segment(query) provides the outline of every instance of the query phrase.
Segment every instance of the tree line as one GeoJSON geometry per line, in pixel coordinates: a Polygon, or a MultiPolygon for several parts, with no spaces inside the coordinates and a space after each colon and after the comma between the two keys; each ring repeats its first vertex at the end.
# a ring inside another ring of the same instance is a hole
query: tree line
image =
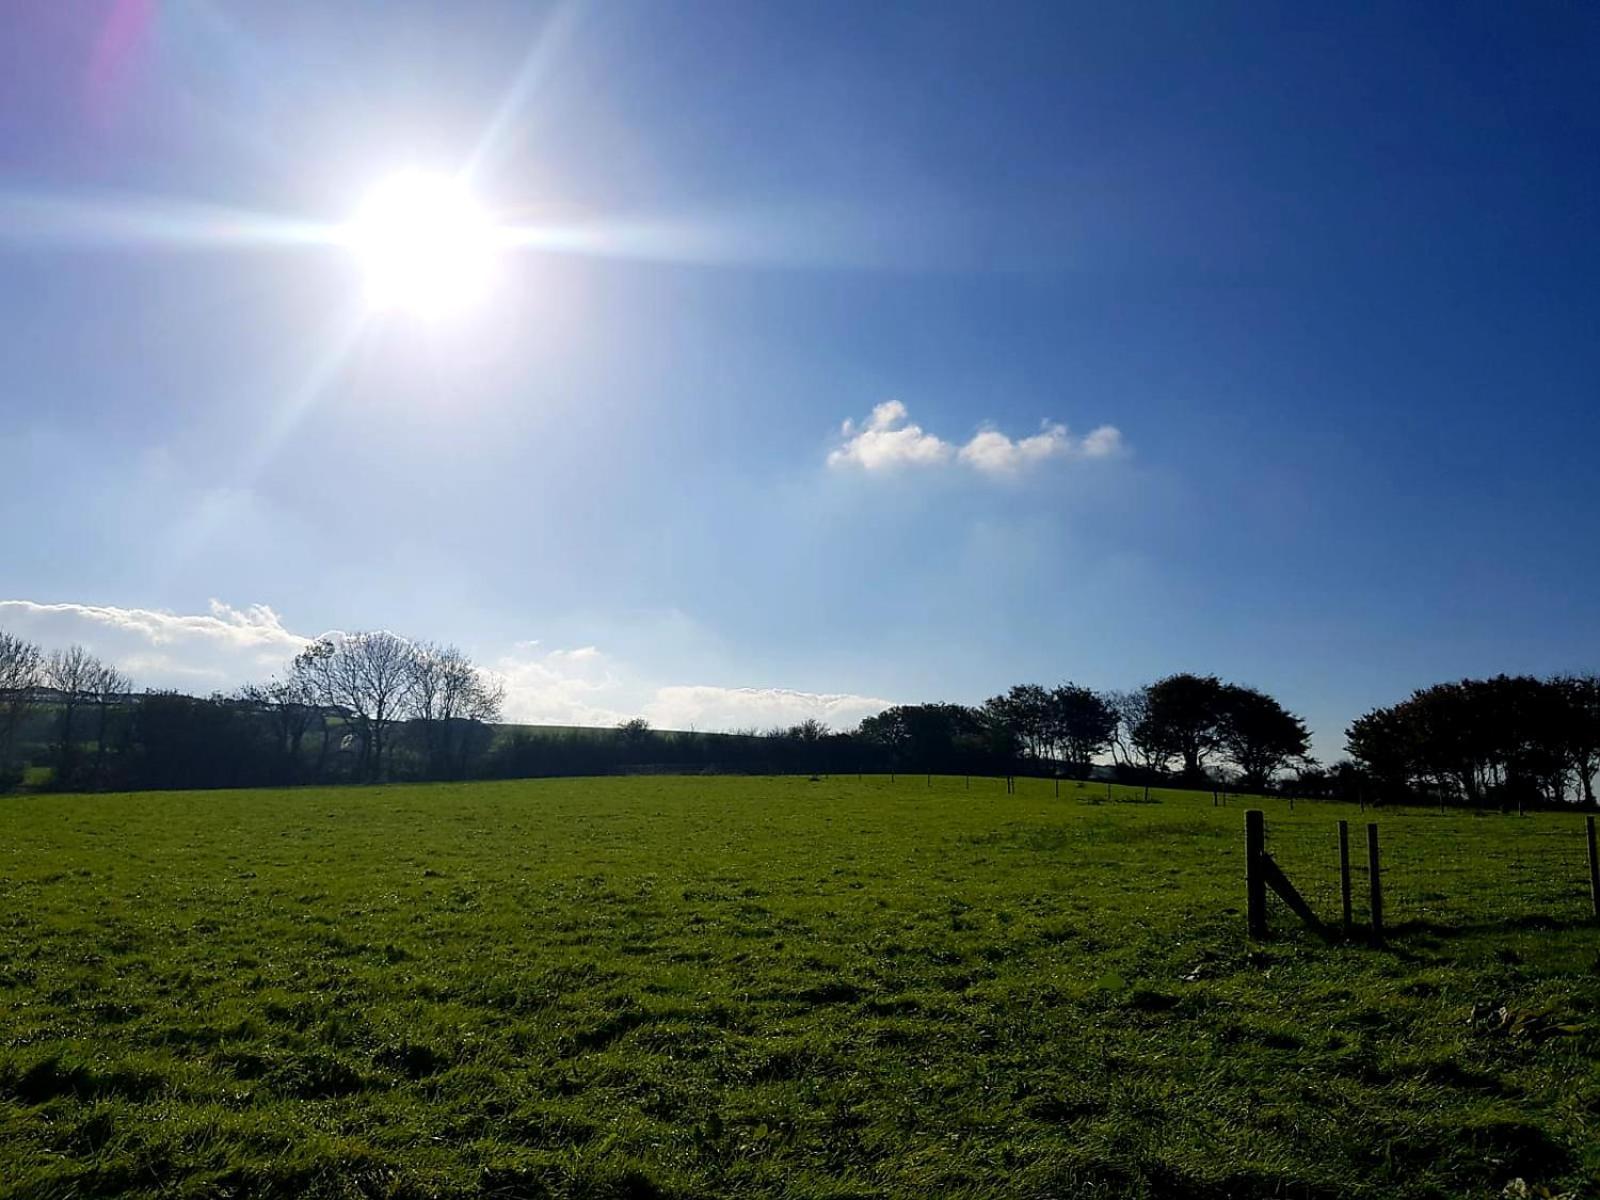
{"type": "Polygon", "coordinates": [[[271,680],[203,698],[157,689],[136,693],[129,678],[79,645],[50,652],[0,630],[0,790],[25,780],[19,746],[32,745],[32,765],[47,769],[54,788],[171,788],[403,778],[467,778],[489,743],[503,703],[503,689],[456,647],[402,638],[387,632],[361,632],[313,641],[271,680]]]}
{"type": "Polygon", "coordinates": [[[630,771],[837,773],[1044,774],[1083,779],[1098,773],[1128,782],[1206,787],[1222,780],[1241,790],[1380,801],[1423,798],[1472,805],[1595,802],[1593,778],[1600,765],[1600,676],[1509,677],[1438,684],[1358,718],[1347,730],[1347,759],[1326,769],[1311,756],[1305,721],[1260,689],[1202,674],[1176,673],[1134,690],[1100,691],[1073,683],[1017,685],[979,705],[932,703],[893,706],[844,731],[816,722],[721,733],[654,730],[641,718],[611,729],[501,726],[504,687],[456,647],[379,631],[330,636],[309,644],[270,680],[204,698],[154,689],[136,693],[125,674],[78,645],[49,651],[0,630],[0,791],[28,782],[63,789],[186,788],[597,774],[630,771]]]}
{"type": "Polygon", "coordinates": [[[1600,765],[1600,676],[1585,674],[1544,678],[1500,675],[1489,679],[1465,679],[1420,689],[1394,705],[1376,708],[1353,721],[1347,732],[1347,749],[1363,783],[1371,787],[1374,798],[1431,798],[1460,804],[1499,806],[1577,802],[1595,805],[1594,776],[1600,765]]]}

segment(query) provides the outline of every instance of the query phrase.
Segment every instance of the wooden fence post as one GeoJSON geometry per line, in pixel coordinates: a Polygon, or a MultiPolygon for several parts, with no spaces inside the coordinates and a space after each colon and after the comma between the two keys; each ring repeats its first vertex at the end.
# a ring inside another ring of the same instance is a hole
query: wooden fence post
{"type": "Polygon", "coordinates": [[[1600,920],[1600,857],[1597,853],[1596,828],[1596,817],[1588,814],[1586,821],[1587,854],[1590,880],[1592,907],[1596,918],[1600,920]]]}
{"type": "Polygon", "coordinates": [[[1368,860],[1371,918],[1371,929],[1373,941],[1377,943],[1383,941],[1383,910],[1378,825],[1370,822],[1367,826],[1368,860]]]}
{"type": "Polygon", "coordinates": [[[1266,911],[1266,883],[1263,869],[1264,845],[1264,813],[1260,810],[1246,810],[1246,851],[1247,927],[1249,937],[1261,939],[1267,936],[1266,911]]]}
{"type": "Polygon", "coordinates": [[[1339,863],[1343,925],[1346,936],[1351,933],[1353,926],[1352,895],[1349,848],[1349,828],[1347,820],[1338,820],[1339,863]]]}

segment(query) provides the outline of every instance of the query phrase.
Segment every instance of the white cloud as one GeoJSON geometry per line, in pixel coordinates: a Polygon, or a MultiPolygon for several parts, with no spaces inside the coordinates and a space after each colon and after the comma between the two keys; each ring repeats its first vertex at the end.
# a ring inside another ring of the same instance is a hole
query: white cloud
{"type": "Polygon", "coordinates": [[[657,690],[653,700],[644,707],[644,715],[655,725],[662,728],[694,728],[702,731],[789,726],[813,717],[834,729],[851,729],[864,717],[873,715],[890,706],[892,701],[850,694],[821,694],[777,688],[731,688],[701,685],[664,687],[657,690]]]}
{"type": "Polygon", "coordinates": [[[504,656],[490,665],[492,671],[505,685],[504,719],[513,723],[571,725],[613,725],[638,714],[636,707],[629,704],[628,688],[611,671],[594,647],[534,653],[537,642],[517,642],[520,652],[504,656]]]}
{"type": "Polygon", "coordinates": [[[239,609],[212,598],[207,615],[182,615],[153,610],[67,603],[41,603],[24,600],[0,600],[0,620],[84,622],[142,636],[152,644],[161,645],[197,639],[247,648],[281,649],[293,655],[310,640],[285,629],[279,616],[269,606],[258,604],[239,609]]]}
{"type": "Polygon", "coordinates": [[[1011,474],[1026,466],[1052,458],[1069,456],[1075,449],[1064,425],[1048,423],[1039,434],[1015,441],[1003,434],[993,430],[985,430],[974,436],[959,452],[962,461],[982,471],[993,474],[1011,474]]]}
{"type": "Polygon", "coordinates": [[[1081,452],[1085,457],[1096,458],[1113,457],[1123,452],[1124,444],[1121,432],[1114,426],[1102,425],[1090,432],[1082,441],[1081,452]]]}
{"type": "Polygon", "coordinates": [[[593,646],[533,653],[534,642],[519,642],[522,652],[505,656],[491,666],[506,687],[505,716],[508,721],[533,724],[610,725],[641,715],[659,729],[694,729],[704,732],[791,725],[812,717],[838,729],[851,728],[862,718],[888,707],[893,701],[851,694],[821,694],[781,688],[729,687],[710,685],[656,685],[645,682],[593,646]]]}
{"type": "Polygon", "coordinates": [[[994,429],[983,429],[959,448],[909,421],[908,409],[898,400],[878,404],[864,425],[846,419],[841,428],[844,442],[828,454],[827,463],[832,468],[854,467],[870,471],[883,471],[905,466],[940,466],[954,461],[991,476],[1011,476],[1048,459],[1109,458],[1123,451],[1121,431],[1103,424],[1081,439],[1072,437],[1065,425],[1046,421],[1036,435],[1015,439],[994,429]]]}
{"type": "Polygon", "coordinates": [[[864,425],[860,426],[847,419],[840,428],[846,442],[828,455],[828,464],[833,467],[855,465],[867,470],[890,469],[904,465],[919,466],[938,465],[949,460],[954,450],[950,444],[909,422],[906,408],[900,401],[892,400],[877,405],[864,425]]]}
{"type": "Polygon", "coordinates": [[[147,609],[75,603],[47,603],[0,599],[0,626],[51,649],[78,642],[131,675],[138,687],[221,687],[260,678],[279,669],[311,639],[288,629],[273,608],[259,604],[238,608],[213,599],[206,614],[179,614],[147,609]]]}

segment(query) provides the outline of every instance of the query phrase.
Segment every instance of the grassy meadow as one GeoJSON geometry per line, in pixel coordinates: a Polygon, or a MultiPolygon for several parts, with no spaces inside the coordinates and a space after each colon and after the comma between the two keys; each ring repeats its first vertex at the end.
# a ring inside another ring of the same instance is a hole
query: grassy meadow
{"type": "MultiPolygon", "coordinates": [[[[0,803],[0,1197],[1378,1197],[1593,1195],[1600,1186],[1600,934],[1588,921],[1580,821],[1571,815],[1376,814],[1393,857],[1388,947],[1319,940],[1273,902],[1274,937],[1258,947],[1243,938],[1242,804],[1214,807],[1209,794],[1135,792],[1022,779],[1014,796],[997,780],[852,778],[608,778],[383,788],[11,798],[0,803]]],[[[1335,805],[1267,800],[1270,844],[1319,910],[1336,917],[1332,821],[1370,818],[1335,805]]]]}

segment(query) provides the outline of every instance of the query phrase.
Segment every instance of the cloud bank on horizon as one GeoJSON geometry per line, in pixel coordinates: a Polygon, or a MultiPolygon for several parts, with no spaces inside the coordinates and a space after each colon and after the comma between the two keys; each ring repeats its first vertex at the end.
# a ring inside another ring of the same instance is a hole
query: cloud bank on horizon
{"type": "MultiPolygon", "coordinates": [[[[720,731],[787,726],[812,718],[843,730],[891,705],[891,700],[847,693],[813,693],[784,688],[651,682],[594,646],[543,650],[537,641],[520,641],[483,665],[506,684],[504,719],[513,723],[604,726],[642,715],[658,728],[720,731]]],[[[177,614],[140,608],[0,599],[0,627],[51,649],[78,643],[133,676],[136,687],[167,687],[189,691],[225,690],[263,679],[279,671],[315,637],[337,635],[338,630],[310,636],[292,631],[272,607],[259,603],[238,608],[213,598],[206,614],[177,614]]]]}
{"type": "Polygon", "coordinates": [[[830,468],[856,468],[876,473],[906,467],[936,467],[954,463],[970,467],[988,476],[1012,476],[1032,466],[1053,459],[1106,459],[1126,452],[1122,433],[1112,425],[1100,425],[1082,438],[1072,436],[1064,424],[1044,421],[1038,434],[1015,439],[994,429],[982,429],[960,447],[911,422],[906,405],[894,399],[876,405],[862,424],[848,418],[841,426],[842,443],[826,456],[830,468]]]}

